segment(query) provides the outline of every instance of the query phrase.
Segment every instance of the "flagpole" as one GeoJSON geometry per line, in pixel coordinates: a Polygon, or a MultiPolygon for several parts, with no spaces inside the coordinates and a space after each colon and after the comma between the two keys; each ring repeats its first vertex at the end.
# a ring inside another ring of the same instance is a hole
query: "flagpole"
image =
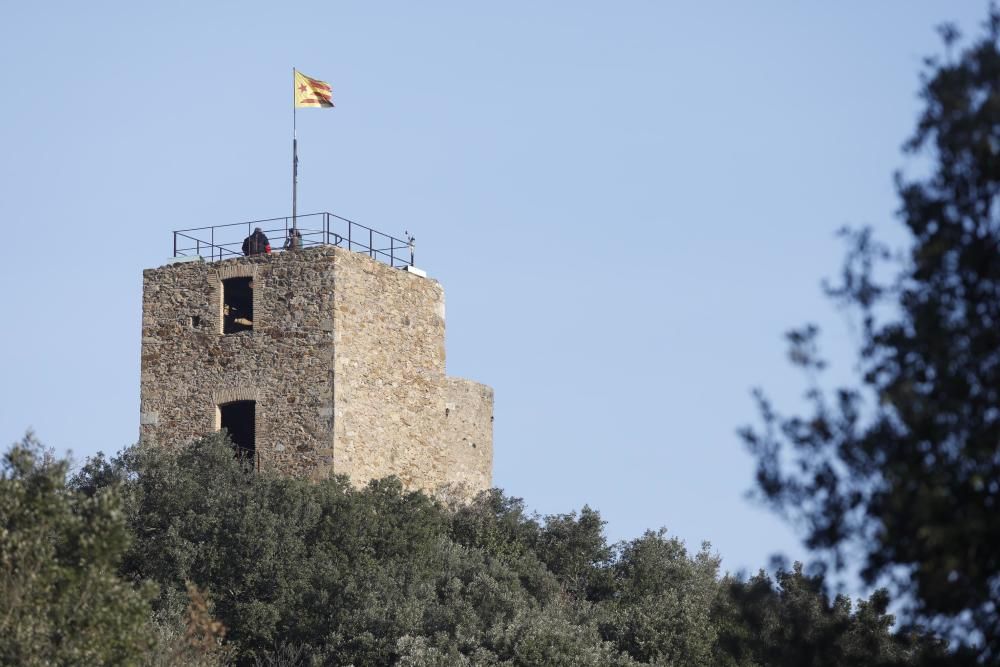
{"type": "Polygon", "coordinates": [[[292,221],[293,239],[297,230],[297,166],[298,162],[297,153],[297,125],[295,95],[295,68],[293,68],[293,176],[292,199],[292,221]]]}

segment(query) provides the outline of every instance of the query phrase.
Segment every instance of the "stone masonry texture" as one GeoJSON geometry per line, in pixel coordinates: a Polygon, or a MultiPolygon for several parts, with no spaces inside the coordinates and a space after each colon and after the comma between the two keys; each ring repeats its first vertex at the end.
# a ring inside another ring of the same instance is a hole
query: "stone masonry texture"
{"type": "Polygon", "coordinates": [[[445,293],[436,281],[390,267],[361,254],[330,246],[214,262],[184,262],[144,271],[142,335],[140,438],[171,449],[220,427],[219,406],[236,400],[256,401],[256,446],[261,468],[313,479],[346,473],[355,485],[396,474],[408,488],[433,492],[456,486],[467,496],[491,486],[493,389],[481,384],[445,375],[445,293]],[[253,279],[253,330],[223,335],[223,280],[239,277],[253,279]]]}

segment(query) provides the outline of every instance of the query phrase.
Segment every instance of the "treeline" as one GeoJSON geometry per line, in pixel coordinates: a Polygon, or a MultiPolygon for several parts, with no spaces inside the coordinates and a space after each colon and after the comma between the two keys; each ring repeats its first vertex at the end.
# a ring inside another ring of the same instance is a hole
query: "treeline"
{"type": "Polygon", "coordinates": [[[111,460],[98,456],[73,475],[30,437],[5,452],[0,479],[0,663],[23,665],[139,664],[344,665],[680,665],[684,666],[819,665],[875,666],[933,664],[947,657],[939,641],[918,632],[895,632],[884,591],[859,601],[825,595],[822,581],[798,569],[741,580],[722,573],[707,544],[694,553],[661,530],[618,544],[608,544],[598,512],[585,507],[578,513],[540,517],[527,513],[522,502],[493,489],[466,505],[404,491],[396,480],[381,480],[359,490],[340,477],[316,483],[245,471],[225,438],[214,435],[173,454],[151,447],[131,448],[111,460]]]}

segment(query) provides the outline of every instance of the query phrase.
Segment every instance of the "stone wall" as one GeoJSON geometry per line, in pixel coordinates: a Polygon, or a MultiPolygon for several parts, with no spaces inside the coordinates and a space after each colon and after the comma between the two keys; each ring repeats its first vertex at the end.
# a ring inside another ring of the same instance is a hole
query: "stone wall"
{"type": "Polygon", "coordinates": [[[492,458],[492,391],[476,384],[477,392],[461,394],[445,375],[445,311],[443,290],[437,282],[389,268],[357,253],[342,253],[335,264],[335,424],[337,469],[364,480],[397,473],[407,485],[425,486],[420,480],[433,479],[485,489],[490,485],[492,458]],[[460,403],[465,419],[458,417],[460,403]]]}
{"type": "Polygon", "coordinates": [[[430,490],[456,483],[474,491],[490,487],[492,467],[492,390],[483,385],[445,376],[444,293],[438,282],[392,268],[363,255],[332,247],[319,248],[211,263],[194,262],[175,264],[144,272],[140,437],[171,448],[219,427],[218,405],[235,400],[256,400],[256,447],[262,467],[317,479],[335,473],[349,475],[355,484],[394,474],[409,487],[430,490]],[[253,277],[253,331],[222,335],[222,279],[253,277]]]}

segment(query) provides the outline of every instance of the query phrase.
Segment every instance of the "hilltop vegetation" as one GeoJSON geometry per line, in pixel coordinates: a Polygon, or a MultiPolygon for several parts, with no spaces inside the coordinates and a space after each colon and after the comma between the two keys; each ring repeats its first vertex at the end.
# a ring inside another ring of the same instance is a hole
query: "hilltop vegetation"
{"type": "Polygon", "coordinates": [[[522,502],[493,489],[470,504],[447,503],[403,490],[396,480],[381,480],[357,491],[343,477],[315,483],[246,471],[223,436],[212,436],[174,454],[151,448],[135,447],[110,460],[98,456],[68,479],[66,463],[45,456],[39,444],[28,439],[7,451],[0,480],[0,578],[0,662],[7,664],[519,665],[914,665],[940,654],[940,647],[925,635],[894,633],[883,591],[858,602],[825,596],[821,582],[798,569],[741,581],[722,574],[707,544],[694,553],[661,530],[613,546],[607,543],[599,513],[586,507],[577,513],[540,518],[527,513],[522,502]]]}

